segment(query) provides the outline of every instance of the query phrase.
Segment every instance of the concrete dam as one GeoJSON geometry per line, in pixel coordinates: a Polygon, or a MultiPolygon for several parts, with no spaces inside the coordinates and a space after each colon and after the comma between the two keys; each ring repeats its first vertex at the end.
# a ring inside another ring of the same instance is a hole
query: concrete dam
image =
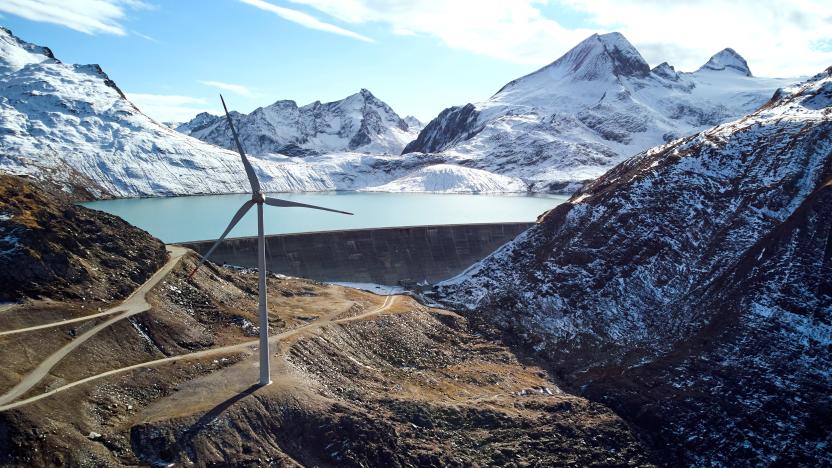
{"type": "MultiPolygon", "coordinates": [[[[502,223],[397,227],[272,235],[266,237],[267,268],[271,272],[323,281],[360,282],[396,285],[403,281],[426,281],[433,283],[455,276],[477,261],[483,258],[533,225],[529,223],[502,223]]],[[[257,266],[257,237],[227,238],[211,256],[214,263],[253,267],[257,266]]],[[[179,243],[201,254],[207,253],[214,240],[179,243]]]]}

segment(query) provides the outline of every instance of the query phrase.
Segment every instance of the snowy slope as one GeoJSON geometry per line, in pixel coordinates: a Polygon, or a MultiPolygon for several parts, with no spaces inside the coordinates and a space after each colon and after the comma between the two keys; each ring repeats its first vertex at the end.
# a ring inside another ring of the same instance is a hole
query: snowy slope
{"type": "MultiPolygon", "coordinates": [[[[412,117],[401,118],[366,90],[338,102],[301,106],[283,100],[247,115],[231,112],[241,126],[245,148],[254,155],[253,163],[269,191],[355,190],[526,191],[516,181],[520,179],[534,191],[573,190],[631,152],[757,107],[779,82],[746,76],[745,62],[730,50],[716,55],[700,72],[679,74],[665,63],[650,71],[636,51],[618,34],[592,37],[547,68],[510,83],[487,102],[449,109],[425,127],[407,148],[421,148],[419,153],[396,154],[422,124],[412,117]]],[[[0,29],[0,170],[49,180],[84,197],[126,197],[247,191],[237,155],[183,134],[188,133],[229,147],[230,140],[225,120],[204,113],[174,130],[143,115],[97,65],[72,65],[59,62],[48,49],[27,43],[0,29]]]]}
{"type": "Polygon", "coordinates": [[[580,186],[574,183],[593,179],[627,157],[649,148],[741,116],[753,111],[768,100],[776,89],[790,84],[795,80],[759,78],[752,76],[744,59],[731,49],[722,50],[694,73],[679,73],[665,62],[651,70],[636,49],[619,32],[589,37],[556,61],[531,74],[510,82],[486,101],[447,109],[425,127],[417,139],[405,147],[405,152],[438,153],[445,161],[524,179],[534,191],[566,190],[580,186]]]}
{"type": "MultiPolygon", "coordinates": [[[[415,138],[422,125],[415,118],[402,119],[385,103],[374,96],[366,88],[342,100],[326,103],[316,102],[300,107],[292,100],[282,100],[265,107],[258,108],[249,114],[234,113],[235,123],[241,140],[248,152],[258,155],[277,153],[298,156],[346,151],[399,155],[407,143],[415,138]]],[[[233,141],[227,122],[224,117],[201,113],[192,120],[177,127],[178,131],[222,147],[233,149],[233,141]]]]}
{"type": "Polygon", "coordinates": [[[487,171],[447,164],[436,164],[419,169],[389,183],[364,189],[368,191],[397,192],[430,192],[453,193],[485,193],[526,192],[526,184],[519,179],[491,173],[487,171]]]}
{"type": "Polygon", "coordinates": [[[617,166],[544,216],[540,223],[440,289],[445,302],[472,309],[473,316],[499,327],[539,353],[565,379],[595,400],[604,402],[648,434],[667,465],[827,465],[831,463],[832,421],[814,416],[829,407],[832,327],[832,67],[801,85],[783,90],[759,110],[740,119],[641,153],[617,166]]]}
{"type": "MultiPolygon", "coordinates": [[[[5,29],[0,29],[0,170],[50,181],[66,189],[91,198],[153,196],[182,194],[243,192],[249,190],[237,154],[180,133],[146,116],[132,104],[97,65],[67,65],[55,59],[49,49],[24,42],[5,29]]],[[[360,188],[383,184],[432,161],[429,157],[406,158],[348,152],[297,158],[278,155],[251,158],[265,188],[270,191],[313,191],[360,188]]]]}

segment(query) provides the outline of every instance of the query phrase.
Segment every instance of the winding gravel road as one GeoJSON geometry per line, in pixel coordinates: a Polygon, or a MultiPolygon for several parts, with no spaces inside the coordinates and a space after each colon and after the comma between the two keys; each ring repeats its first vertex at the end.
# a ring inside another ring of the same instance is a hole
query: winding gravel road
{"type": "MultiPolygon", "coordinates": [[[[163,278],[167,275],[188,249],[168,245],[171,256],[167,264],[163,267],[119,306],[109,310],[124,312],[100,324],[78,337],[45,360],[10,391],[0,397],[0,412],[20,407],[86,383],[133,370],[184,360],[207,357],[217,354],[223,354],[248,350],[253,351],[260,342],[257,340],[159,359],[112,370],[98,374],[56,388],[20,401],[13,401],[41,381],[59,361],[96,333],[117,321],[145,311],[150,308],[145,299],[146,294],[163,278]]],[[[378,315],[390,309],[398,301],[398,296],[386,296],[383,304],[377,308],[355,316],[338,319],[323,319],[270,337],[269,342],[272,344],[299,334],[309,332],[333,324],[339,324],[364,319],[378,315]]]]}
{"type": "MultiPolygon", "coordinates": [[[[146,300],[146,294],[168,275],[188,249],[176,246],[166,246],[170,256],[165,265],[161,268],[119,305],[94,316],[118,314],[99,324],[77,337],[51,355],[37,366],[33,371],[28,374],[14,387],[6,393],[0,396],[0,407],[14,400],[28,391],[44,378],[57,363],[89,339],[105,328],[119,321],[137,314],[150,310],[151,306],[146,300]]],[[[3,334],[9,334],[71,323],[78,320],[56,322],[28,328],[4,332],[3,334]]],[[[88,320],[93,317],[85,317],[84,320],[88,320]]]]}

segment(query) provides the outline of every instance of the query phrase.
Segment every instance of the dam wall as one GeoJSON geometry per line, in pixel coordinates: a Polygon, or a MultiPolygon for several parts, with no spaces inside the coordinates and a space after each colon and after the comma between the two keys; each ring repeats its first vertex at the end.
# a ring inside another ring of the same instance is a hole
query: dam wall
{"type": "MultiPolygon", "coordinates": [[[[359,282],[395,285],[402,281],[426,281],[433,283],[453,277],[529,228],[534,223],[490,223],[488,224],[439,225],[381,228],[272,235],[266,237],[266,253],[267,269],[271,272],[323,281],[359,282]]],[[[215,250],[210,260],[218,264],[228,264],[250,267],[257,267],[257,237],[228,238],[215,250]]],[[[179,243],[202,254],[206,253],[214,240],[179,243]]]]}

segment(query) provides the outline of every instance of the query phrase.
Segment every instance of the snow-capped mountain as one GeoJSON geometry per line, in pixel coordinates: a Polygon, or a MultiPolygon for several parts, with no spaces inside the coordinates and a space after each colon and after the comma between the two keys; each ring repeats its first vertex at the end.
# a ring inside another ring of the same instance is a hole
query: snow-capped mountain
{"type": "MultiPolygon", "coordinates": [[[[594,178],[615,162],[640,149],[757,107],[780,81],[746,77],[744,61],[731,51],[723,51],[696,73],[678,73],[666,63],[649,70],[636,51],[619,34],[592,37],[549,67],[510,83],[487,102],[448,109],[424,128],[400,155],[396,154],[422,125],[415,117],[402,119],[385,104],[364,90],[339,102],[301,106],[283,100],[245,115],[232,111],[265,189],[271,191],[371,190],[519,192],[570,189],[579,185],[572,182],[594,178]]],[[[37,177],[92,198],[240,192],[247,189],[236,154],[184,134],[190,134],[229,147],[230,137],[224,120],[206,113],[178,126],[179,133],[141,113],[98,66],[62,64],[48,49],[24,42],[3,28],[0,39],[0,170],[37,177]]]]}
{"type": "Polygon", "coordinates": [[[756,113],[650,150],[625,161],[546,214],[538,224],[460,276],[443,284],[439,292],[445,302],[468,307],[479,320],[498,327],[541,355],[574,388],[609,405],[644,433],[667,465],[831,465],[832,419],[826,417],[832,392],[832,184],[832,67],[802,84],[780,91],[756,113]]]}
{"type": "MultiPolygon", "coordinates": [[[[87,198],[154,196],[208,193],[236,193],[248,191],[238,154],[180,133],[146,116],[128,100],[112,80],[96,65],[73,65],[59,62],[48,48],[33,45],[19,39],[6,29],[0,28],[0,171],[29,176],[49,182],[87,198]]],[[[385,184],[433,161],[432,157],[403,158],[397,155],[375,155],[351,152],[296,158],[278,155],[265,158],[251,157],[265,189],[271,191],[312,191],[357,189],[385,184]]],[[[347,101],[356,109],[374,100],[360,93],[352,99],[342,101],[342,110],[348,110],[347,101]]],[[[362,128],[371,128],[377,111],[368,110],[362,128]]],[[[191,122],[197,124],[212,117],[204,115],[191,122]]],[[[382,141],[377,138],[363,149],[382,141]]]]}
{"type": "Polygon", "coordinates": [[[592,35],[554,62],[533,73],[510,82],[485,102],[449,108],[425,126],[416,139],[405,147],[404,152],[439,153],[444,161],[524,179],[534,191],[569,190],[600,175],[625,158],[649,148],[752,112],[769,99],[776,89],[793,83],[794,79],[771,79],[753,77],[744,59],[731,49],[722,50],[694,73],[678,72],[665,62],[651,69],[636,49],[619,33],[592,35]]]}
{"type": "MultiPolygon", "coordinates": [[[[280,100],[268,106],[259,108],[248,114],[235,113],[234,117],[239,136],[247,151],[258,156],[277,153],[292,156],[300,156],[348,151],[383,154],[399,154],[407,143],[414,139],[422,126],[415,118],[403,119],[388,105],[374,96],[369,90],[363,90],[342,100],[326,103],[316,102],[300,107],[292,100],[280,100]]],[[[177,127],[178,131],[222,147],[233,149],[234,143],[225,117],[201,113],[192,120],[177,127]]]]}
{"type": "Polygon", "coordinates": [[[424,128],[424,123],[414,116],[408,115],[403,119],[408,126],[408,130],[413,133],[417,136],[420,131],[424,128]]]}

